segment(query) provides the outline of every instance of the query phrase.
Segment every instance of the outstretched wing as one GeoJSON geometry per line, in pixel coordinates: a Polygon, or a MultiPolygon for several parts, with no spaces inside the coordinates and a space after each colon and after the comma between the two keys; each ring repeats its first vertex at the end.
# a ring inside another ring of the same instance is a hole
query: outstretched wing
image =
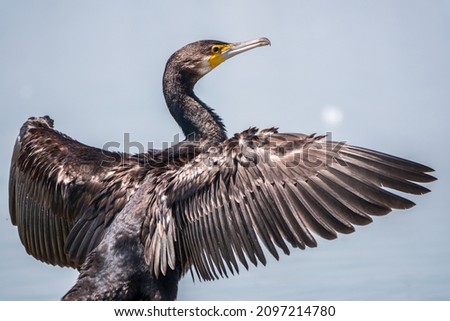
{"type": "MultiPolygon", "coordinates": [[[[9,205],[12,224],[17,225],[20,238],[28,253],[40,260],[55,265],[77,267],[84,258],[70,256],[65,251],[67,236],[79,219],[83,216],[92,200],[105,188],[105,177],[123,162],[123,157],[129,157],[122,154],[110,152],[84,145],[53,129],[53,120],[46,116],[38,118],[30,118],[22,127],[14,148],[10,170],[9,187],[9,205]]],[[[73,253],[81,246],[84,250],[92,249],[93,243],[89,247],[89,242],[84,242],[88,244],[74,244],[73,253]]],[[[92,235],[75,237],[75,239],[91,241],[92,235]]],[[[91,224],[89,229],[94,230],[99,227],[91,224]]]]}
{"type": "Polygon", "coordinates": [[[406,193],[417,194],[428,193],[428,189],[418,184],[432,181],[436,178],[426,174],[431,168],[403,159],[371,150],[328,141],[323,137],[298,134],[279,134],[273,129],[259,131],[250,129],[225,142],[220,148],[202,154],[185,166],[168,172],[162,177],[154,204],[150,206],[146,224],[150,232],[145,239],[147,263],[151,265],[156,273],[165,271],[176,256],[180,257],[185,268],[193,265],[200,279],[210,280],[227,275],[227,271],[238,272],[238,261],[248,269],[248,260],[256,266],[257,262],[266,263],[261,244],[278,260],[278,248],[289,255],[287,243],[302,249],[316,246],[315,234],[327,239],[335,239],[338,233],[350,233],[354,231],[353,225],[364,225],[372,222],[371,215],[385,215],[393,209],[404,209],[412,207],[414,203],[385,189],[385,187],[406,193]],[[176,230],[171,226],[176,223],[176,230]]]}

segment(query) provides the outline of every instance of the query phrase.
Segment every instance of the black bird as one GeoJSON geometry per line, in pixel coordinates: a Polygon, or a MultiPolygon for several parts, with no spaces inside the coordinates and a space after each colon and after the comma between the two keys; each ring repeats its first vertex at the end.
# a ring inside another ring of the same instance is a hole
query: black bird
{"type": "Polygon", "coordinates": [[[395,209],[411,208],[414,203],[386,189],[415,194],[423,194],[430,191],[418,183],[426,183],[434,180],[429,167],[404,159],[367,149],[330,141],[323,136],[279,133],[275,128],[261,130],[251,128],[228,138],[221,118],[194,94],[193,89],[198,80],[227,59],[251,49],[271,44],[267,38],[233,44],[210,40],[191,43],[174,53],[167,62],[163,80],[163,89],[168,108],[186,136],[186,140],[169,148],[136,155],[111,152],[87,146],[55,130],[50,117],[30,118],[22,126],[13,151],[9,185],[9,204],[12,223],[18,227],[20,238],[28,253],[46,263],[77,268],[80,273],[76,284],[64,296],[62,300],[176,300],[178,280],[189,270],[201,280],[212,280],[239,272],[240,265],[248,268],[248,262],[267,264],[261,244],[278,260],[280,250],[289,255],[287,243],[300,249],[317,246],[313,233],[329,240],[336,238],[338,233],[352,233],[355,225],[365,225],[372,221],[371,216],[384,215],[395,209]]]}

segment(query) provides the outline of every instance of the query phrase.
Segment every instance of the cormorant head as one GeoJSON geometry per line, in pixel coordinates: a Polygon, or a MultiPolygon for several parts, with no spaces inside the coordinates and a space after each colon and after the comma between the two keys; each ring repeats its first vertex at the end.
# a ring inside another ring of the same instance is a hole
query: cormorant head
{"type": "Polygon", "coordinates": [[[236,43],[226,43],[221,41],[211,40],[203,40],[188,44],[177,51],[169,58],[166,68],[166,72],[172,69],[171,72],[176,72],[182,76],[184,83],[187,83],[192,86],[201,78],[223,62],[234,56],[249,50],[262,46],[270,45],[269,39],[265,38],[260,38],[254,40],[236,43]]]}

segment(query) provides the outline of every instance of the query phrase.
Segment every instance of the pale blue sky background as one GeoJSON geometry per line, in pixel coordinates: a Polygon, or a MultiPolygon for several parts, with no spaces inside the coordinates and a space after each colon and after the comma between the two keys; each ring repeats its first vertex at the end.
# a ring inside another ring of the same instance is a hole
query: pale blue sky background
{"type": "Polygon", "coordinates": [[[267,36],[272,42],[272,46],[258,49],[229,61],[207,76],[196,86],[196,93],[222,116],[231,134],[253,126],[278,126],[284,132],[323,133],[331,130],[334,139],[383,151],[422,162],[435,168],[439,180],[431,185],[432,194],[412,199],[419,205],[411,210],[375,219],[375,223],[332,242],[320,240],[318,249],[294,252],[279,262],[270,261],[267,267],[252,268],[239,276],[211,283],[193,283],[189,275],[180,283],[179,300],[233,299],[304,300],[393,300],[450,300],[450,266],[449,145],[446,131],[449,122],[450,80],[450,1],[391,0],[371,1],[304,0],[298,1],[164,1],[43,1],[0,0],[0,104],[2,112],[0,131],[0,272],[0,300],[58,300],[74,282],[77,272],[45,265],[28,256],[20,243],[16,230],[10,223],[7,205],[7,181],[12,147],[21,124],[30,116],[49,114],[53,118],[57,129],[87,144],[100,147],[109,141],[123,142],[124,133],[130,133],[131,139],[144,143],[155,142],[155,147],[170,139],[180,131],[166,109],[161,90],[161,78],[167,58],[184,44],[201,39],[215,39],[232,42],[267,36]]]}

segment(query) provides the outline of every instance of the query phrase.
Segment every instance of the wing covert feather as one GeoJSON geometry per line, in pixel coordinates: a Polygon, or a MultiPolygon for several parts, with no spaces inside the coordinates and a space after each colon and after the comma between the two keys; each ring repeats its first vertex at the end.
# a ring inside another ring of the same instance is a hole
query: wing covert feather
{"type": "MultiPolygon", "coordinates": [[[[9,203],[10,215],[12,223],[17,226],[20,238],[28,253],[38,259],[50,264],[63,266],[78,267],[83,261],[85,256],[98,242],[98,224],[85,225],[84,235],[77,234],[77,244],[67,244],[68,235],[79,220],[88,216],[87,210],[94,198],[98,198],[107,183],[104,178],[123,164],[125,158],[130,158],[129,155],[110,152],[82,144],[57,131],[53,127],[53,120],[46,116],[37,118],[31,117],[23,124],[14,147],[10,170],[9,187],[9,203]],[[66,252],[72,245],[72,253],[66,252]],[[91,243],[92,239],[97,240],[91,243]]],[[[93,217],[102,216],[101,212],[94,212],[93,217]]]]}
{"type": "MultiPolygon", "coordinates": [[[[192,264],[199,278],[205,280],[212,280],[239,271],[236,258],[247,269],[249,260],[254,266],[259,262],[266,264],[262,243],[274,257],[278,259],[277,247],[289,255],[289,250],[286,243],[302,249],[318,245],[313,235],[318,235],[326,239],[335,239],[339,233],[353,233],[355,225],[366,225],[372,221],[371,216],[384,215],[395,209],[410,208],[414,203],[405,198],[385,189],[385,187],[416,195],[425,193],[429,190],[419,184],[433,181],[434,177],[428,174],[433,169],[407,160],[370,150],[335,142],[328,142],[324,136],[293,134],[280,134],[274,129],[258,130],[252,128],[224,142],[218,150],[203,153],[186,165],[172,172],[168,183],[158,189],[176,221],[177,242],[181,243],[177,255],[189,269],[192,264]]],[[[153,215],[151,210],[146,215],[153,215]]],[[[146,251],[152,252],[147,246],[146,251]]]]}

